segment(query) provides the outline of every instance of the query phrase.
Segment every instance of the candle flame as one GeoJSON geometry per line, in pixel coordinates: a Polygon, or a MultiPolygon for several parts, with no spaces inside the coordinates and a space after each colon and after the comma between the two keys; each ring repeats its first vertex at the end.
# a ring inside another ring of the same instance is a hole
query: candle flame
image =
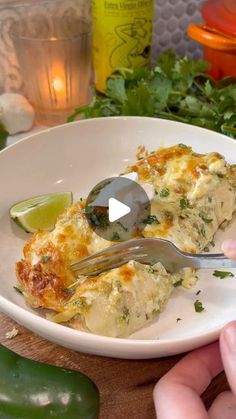
{"type": "Polygon", "coordinates": [[[53,82],[53,86],[56,92],[62,92],[64,89],[64,85],[62,80],[58,77],[54,78],[53,82]]]}

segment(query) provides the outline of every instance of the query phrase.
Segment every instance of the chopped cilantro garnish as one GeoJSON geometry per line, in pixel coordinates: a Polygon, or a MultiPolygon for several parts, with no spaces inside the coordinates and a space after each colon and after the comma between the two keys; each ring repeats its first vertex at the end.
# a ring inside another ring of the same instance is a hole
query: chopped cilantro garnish
{"type": "Polygon", "coordinates": [[[154,215],[149,215],[145,220],[144,218],[143,223],[146,224],[160,224],[160,223],[156,216],[154,215]]]}
{"type": "Polygon", "coordinates": [[[88,214],[92,214],[94,210],[94,207],[91,207],[87,206],[83,211],[83,213],[88,214]]]}
{"type": "Polygon", "coordinates": [[[198,300],[196,300],[194,304],[195,310],[197,312],[201,312],[205,310],[205,309],[202,304],[203,303],[198,300]]]}
{"type": "Polygon", "coordinates": [[[13,286],[13,287],[17,293],[22,294],[23,294],[23,291],[19,288],[17,286],[13,286]]]}
{"type": "Polygon", "coordinates": [[[202,220],[207,224],[211,223],[213,220],[214,219],[210,219],[205,216],[206,215],[199,213],[201,214],[199,214],[202,220]]]}
{"type": "Polygon", "coordinates": [[[207,247],[204,247],[203,251],[204,249],[204,252],[210,252],[210,251],[209,247],[205,246],[207,247]]]}
{"type": "Polygon", "coordinates": [[[230,272],[225,271],[221,271],[215,270],[213,274],[213,276],[217,277],[221,279],[223,279],[227,277],[234,277],[234,274],[230,272]]]}
{"type": "Polygon", "coordinates": [[[74,302],[74,304],[78,305],[80,308],[85,308],[87,305],[86,299],[83,299],[83,300],[79,298],[79,299],[74,302]]]}
{"type": "Polygon", "coordinates": [[[161,198],[169,196],[170,193],[168,188],[165,188],[160,191],[160,196],[161,198]]]}
{"type": "Polygon", "coordinates": [[[173,284],[174,287],[178,287],[182,285],[183,279],[181,279],[179,280],[173,284]]]}
{"type": "Polygon", "coordinates": [[[122,317],[121,315],[122,320],[126,321],[128,325],[129,321],[130,313],[128,308],[125,306],[124,305],[122,312],[122,317]]]}
{"type": "Polygon", "coordinates": [[[108,226],[109,224],[107,220],[107,218],[105,214],[100,214],[98,215],[93,215],[91,218],[91,222],[95,224],[96,226],[101,227],[103,228],[108,226]]]}
{"type": "Polygon", "coordinates": [[[119,241],[120,239],[120,237],[118,233],[117,232],[113,232],[111,237],[111,241],[119,241]]]}
{"type": "Polygon", "coordinates": [[[206,232],[204,226],[202,226],[199,232],[203,237],[206,237],[206,232]]]}
{"type": "Polygon", "coordinates": [[[186,209],[188,205],[188,201],[184,198],[181,198],[180,201],[180,206],[181,210],[186,209]]]}
{"type": "Polygon", "coordinates": [[[108,219],[108,215],[104,210],[99,207],[91,207],[87,206],[83,212],[86,214],[89,221],[91,223],[98,227],[104,228],[108,226],[109,224],[108,219]]]}
{"type": "Polygon", "coordinates": [[[74,293],[73,289],[69,288],[64,288],[63,291],[68,297],[71,297],[74,293]]]}
{"type": "Polygon", "coordinates": [[[50,256],[48,255],[43,255],[41,258],[41,262],[44,263],[46,263],[50,260],[50,256]]]}
{"type": "Polygon", "coordinates": [[[215,242],[213,241],[211,241],[210,244],[212,247],[215,247],[215,242]]]}
{"type": "Polygon", "coordinates": [[[123,230],[127,232],[128,230],[128,228],[124,226],[121,222],[117,221],[117,224],[121,226],[119,227],[122,227],[123,230]]]}
{"type": "Polygon", "coordinates": [[[149,273],[154,274],[158,272],[159,271],[155,269],[151,266],[149,266],[148,271],[149,273]]]}
{"type": "Polygon", "coordinates": [[[188,148],[188,146],[182,143],[179,143],[178,145],[179,147],[184,149],[188,148]]]}

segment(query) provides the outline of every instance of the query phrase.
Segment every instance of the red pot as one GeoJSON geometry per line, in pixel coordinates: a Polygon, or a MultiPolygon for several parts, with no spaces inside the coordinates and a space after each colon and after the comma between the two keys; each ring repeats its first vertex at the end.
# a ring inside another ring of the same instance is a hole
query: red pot
{"type": "Polygon", "coordinates": [[[236,0],[209,0],[204,3],[201,11],[203,19],[205,23],[200,25],[193,23],[190,24],[188,28],[188,35],[194,40],[202,44],[204,49],[204,59],[211,64],[211,68],[209,72],[216,80],[228,76],[234,76],[236,79],[236,0]]]}

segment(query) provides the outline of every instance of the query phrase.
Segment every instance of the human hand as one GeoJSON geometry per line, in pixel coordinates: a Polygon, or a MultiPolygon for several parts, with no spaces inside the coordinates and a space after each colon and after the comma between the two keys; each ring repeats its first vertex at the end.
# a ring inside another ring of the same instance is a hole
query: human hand
{"type": "Polygon", "coordinates": [[[232,322],[223,329],[220,336],[220,341],[194,351],[186,356],[179,362],[164,376],[159,381],[155,387],[154,392],[154,401],[158,419],[236,419],[236,322],[232,322]],[[200,396],[206,389],[214,377],[220,373],[224,368],[231,390],[218,395],[207,413],[200,396]]]}
{"type": "Polygon", "coordinates": [[[222,245],[222,249],[226,256],[231,259],[236,259],[236,240],[234,239],[230,239],[225,241],[224,241],[222,245]]]}
{"type": "MultiPolygon", "coordinates": [[[[186,356],[171,369],[156,385],[154,391],[154,402],[158,419],[236,419],[236,320],[225,327],[221,333],[219,341],[205,347],[196,350],[186,356]],[[221,393],[217,396],[208,412],[206,410],[200,396],[206,389],[214,377],[218,375],[224,368],[231,390],[221,393]]],[[[231,239],[223,242],[222,249],[226,256],[232,259],[236,259],[236,240],[231,239]]]]}

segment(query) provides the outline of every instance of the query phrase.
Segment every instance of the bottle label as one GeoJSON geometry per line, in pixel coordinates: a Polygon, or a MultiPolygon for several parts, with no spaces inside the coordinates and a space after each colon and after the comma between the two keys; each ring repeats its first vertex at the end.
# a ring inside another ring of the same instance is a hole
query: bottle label
{"type": "Polygon", "coordinates": [[[152,25],[154,6],[154,0],[93,0],[93,59],[95,79],[95,85],[98,90],[103,91],[107,77],[118,68],[122,67],[133,68],[138,68],[148,65],[150,61],[150,55],[152,35],[152,25]]]}

